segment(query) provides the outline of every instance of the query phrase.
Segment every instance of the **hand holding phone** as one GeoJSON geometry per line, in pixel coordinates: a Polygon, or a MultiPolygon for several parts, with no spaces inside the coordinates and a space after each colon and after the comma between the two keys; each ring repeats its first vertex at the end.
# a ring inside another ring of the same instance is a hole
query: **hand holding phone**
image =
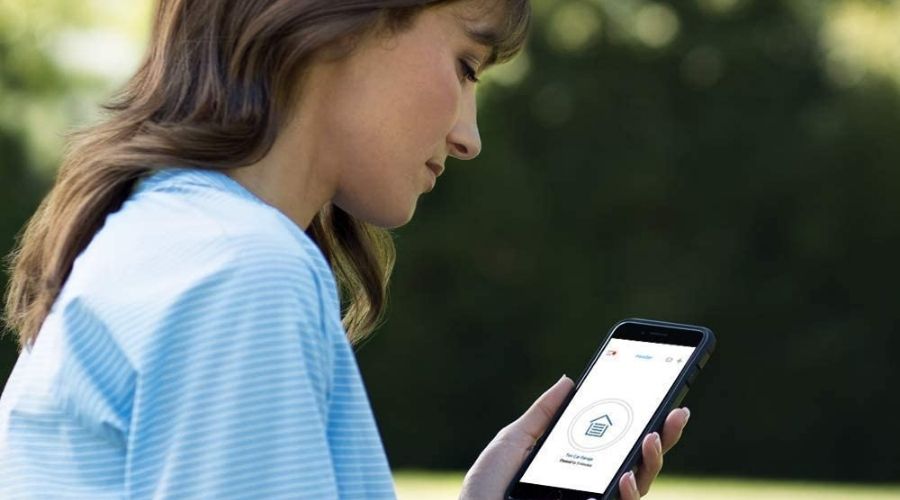
{"type": "Polygon", "coordinates": [[[541,499],[612,499],[618,494],[619,477],[640,464],[642,439],[649,433],[660,431],[670,410],[677,407],[714,349],[715,337],[708,328],[646,320],[626,320],[616,325],[595,355],[575,389],[561,406],[548,429],[538,441],[508,488],[505,498],[512,500],[541,499]]]}
{"type": "MultiPolygon", "coordinates": [[[[548,428],[554,415],[567,399],[575,385],[571,378],[564,376],[547,390],[518,418],[500,431],[480,454],[465,476],[459,500],[502,499],[508,486],[537,440],[548,428]]],[[[643,449],[643,462],[632,479],[634,487],[631,491],[624,477],[620,480],[621,500],[638,500],[647,493],[662,467],[662,456],[651,447],[649,442],[645,442],[643,449]]],[[[671,411],[662,428],[663,454],[677,444],[687,423],[687,411],[685,407],[671,411]]]]}

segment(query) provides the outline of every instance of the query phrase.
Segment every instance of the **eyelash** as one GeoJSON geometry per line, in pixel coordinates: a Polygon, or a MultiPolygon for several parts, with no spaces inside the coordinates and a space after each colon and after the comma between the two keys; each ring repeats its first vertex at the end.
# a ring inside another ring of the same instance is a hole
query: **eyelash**
{"type": "Polygon", "coordinates": [[[463,74],[464,77],[474,83],[478,83],[480,80],[476,76],[476,72],[472,66],[472,65],[463,59],[460,59],[459,61],[462,68],[463,74]]]}

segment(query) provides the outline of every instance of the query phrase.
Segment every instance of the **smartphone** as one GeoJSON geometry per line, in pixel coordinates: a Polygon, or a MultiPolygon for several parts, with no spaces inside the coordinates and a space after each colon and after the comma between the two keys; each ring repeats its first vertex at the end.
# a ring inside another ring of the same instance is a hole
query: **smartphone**
{"type": "Polygon", "coordinates": [[[660,431],[669,412],[680,404],[714,349],[716,340],[712,331],[705,327],[641,319],[626,319],[614,325],[568,398],[561,406],[544,435],[538,440],[504,495],[507,500],[603,500],[617,498],[619,478],[641,463],[641,443],[647,434],[660,431]]]}

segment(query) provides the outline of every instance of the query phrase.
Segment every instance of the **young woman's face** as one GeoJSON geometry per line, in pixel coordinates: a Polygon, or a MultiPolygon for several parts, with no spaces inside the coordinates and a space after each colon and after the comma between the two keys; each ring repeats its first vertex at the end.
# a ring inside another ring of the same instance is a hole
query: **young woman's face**
{"type": "Polygon", "coordinates": [[[448,156],[469,160],[480,153],[481,143],[476,122],[476,87],[472,70],[478,72],[490,55],[491,48],[480,44],[471,37],[468,30],[489,31],[488,20],[472,20],[473,12],[484,11],[483,2],[464,1],[425,9],[408,29],[392,34],[373,35],[358,45],[349,56],[325,64],[308,81],[315,89],[317,108],[315,113],[316,161],[323,171],[336,173],[334,204],[361,220],[386,228],[401,226],[412,218],[419,195],[432,190],[448,156]]]}

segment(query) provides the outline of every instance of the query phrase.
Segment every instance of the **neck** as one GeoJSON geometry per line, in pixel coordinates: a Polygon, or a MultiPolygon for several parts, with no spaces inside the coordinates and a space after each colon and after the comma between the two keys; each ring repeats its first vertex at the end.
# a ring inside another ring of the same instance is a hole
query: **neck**
{"type": "Polygon", "coordinates": [[[305,231],[309,226],[315,216],[333,198],[337,188],[334,172],[327,172],[327,162],[318,160],[313,147],[316,143],[312,127],[306,125],[312,120],[305,120],[301,112],[279,134],[272,148],[262,159],[250,165],[231,169],[225,173],[267,203],[279,210],[305,231]]]}

